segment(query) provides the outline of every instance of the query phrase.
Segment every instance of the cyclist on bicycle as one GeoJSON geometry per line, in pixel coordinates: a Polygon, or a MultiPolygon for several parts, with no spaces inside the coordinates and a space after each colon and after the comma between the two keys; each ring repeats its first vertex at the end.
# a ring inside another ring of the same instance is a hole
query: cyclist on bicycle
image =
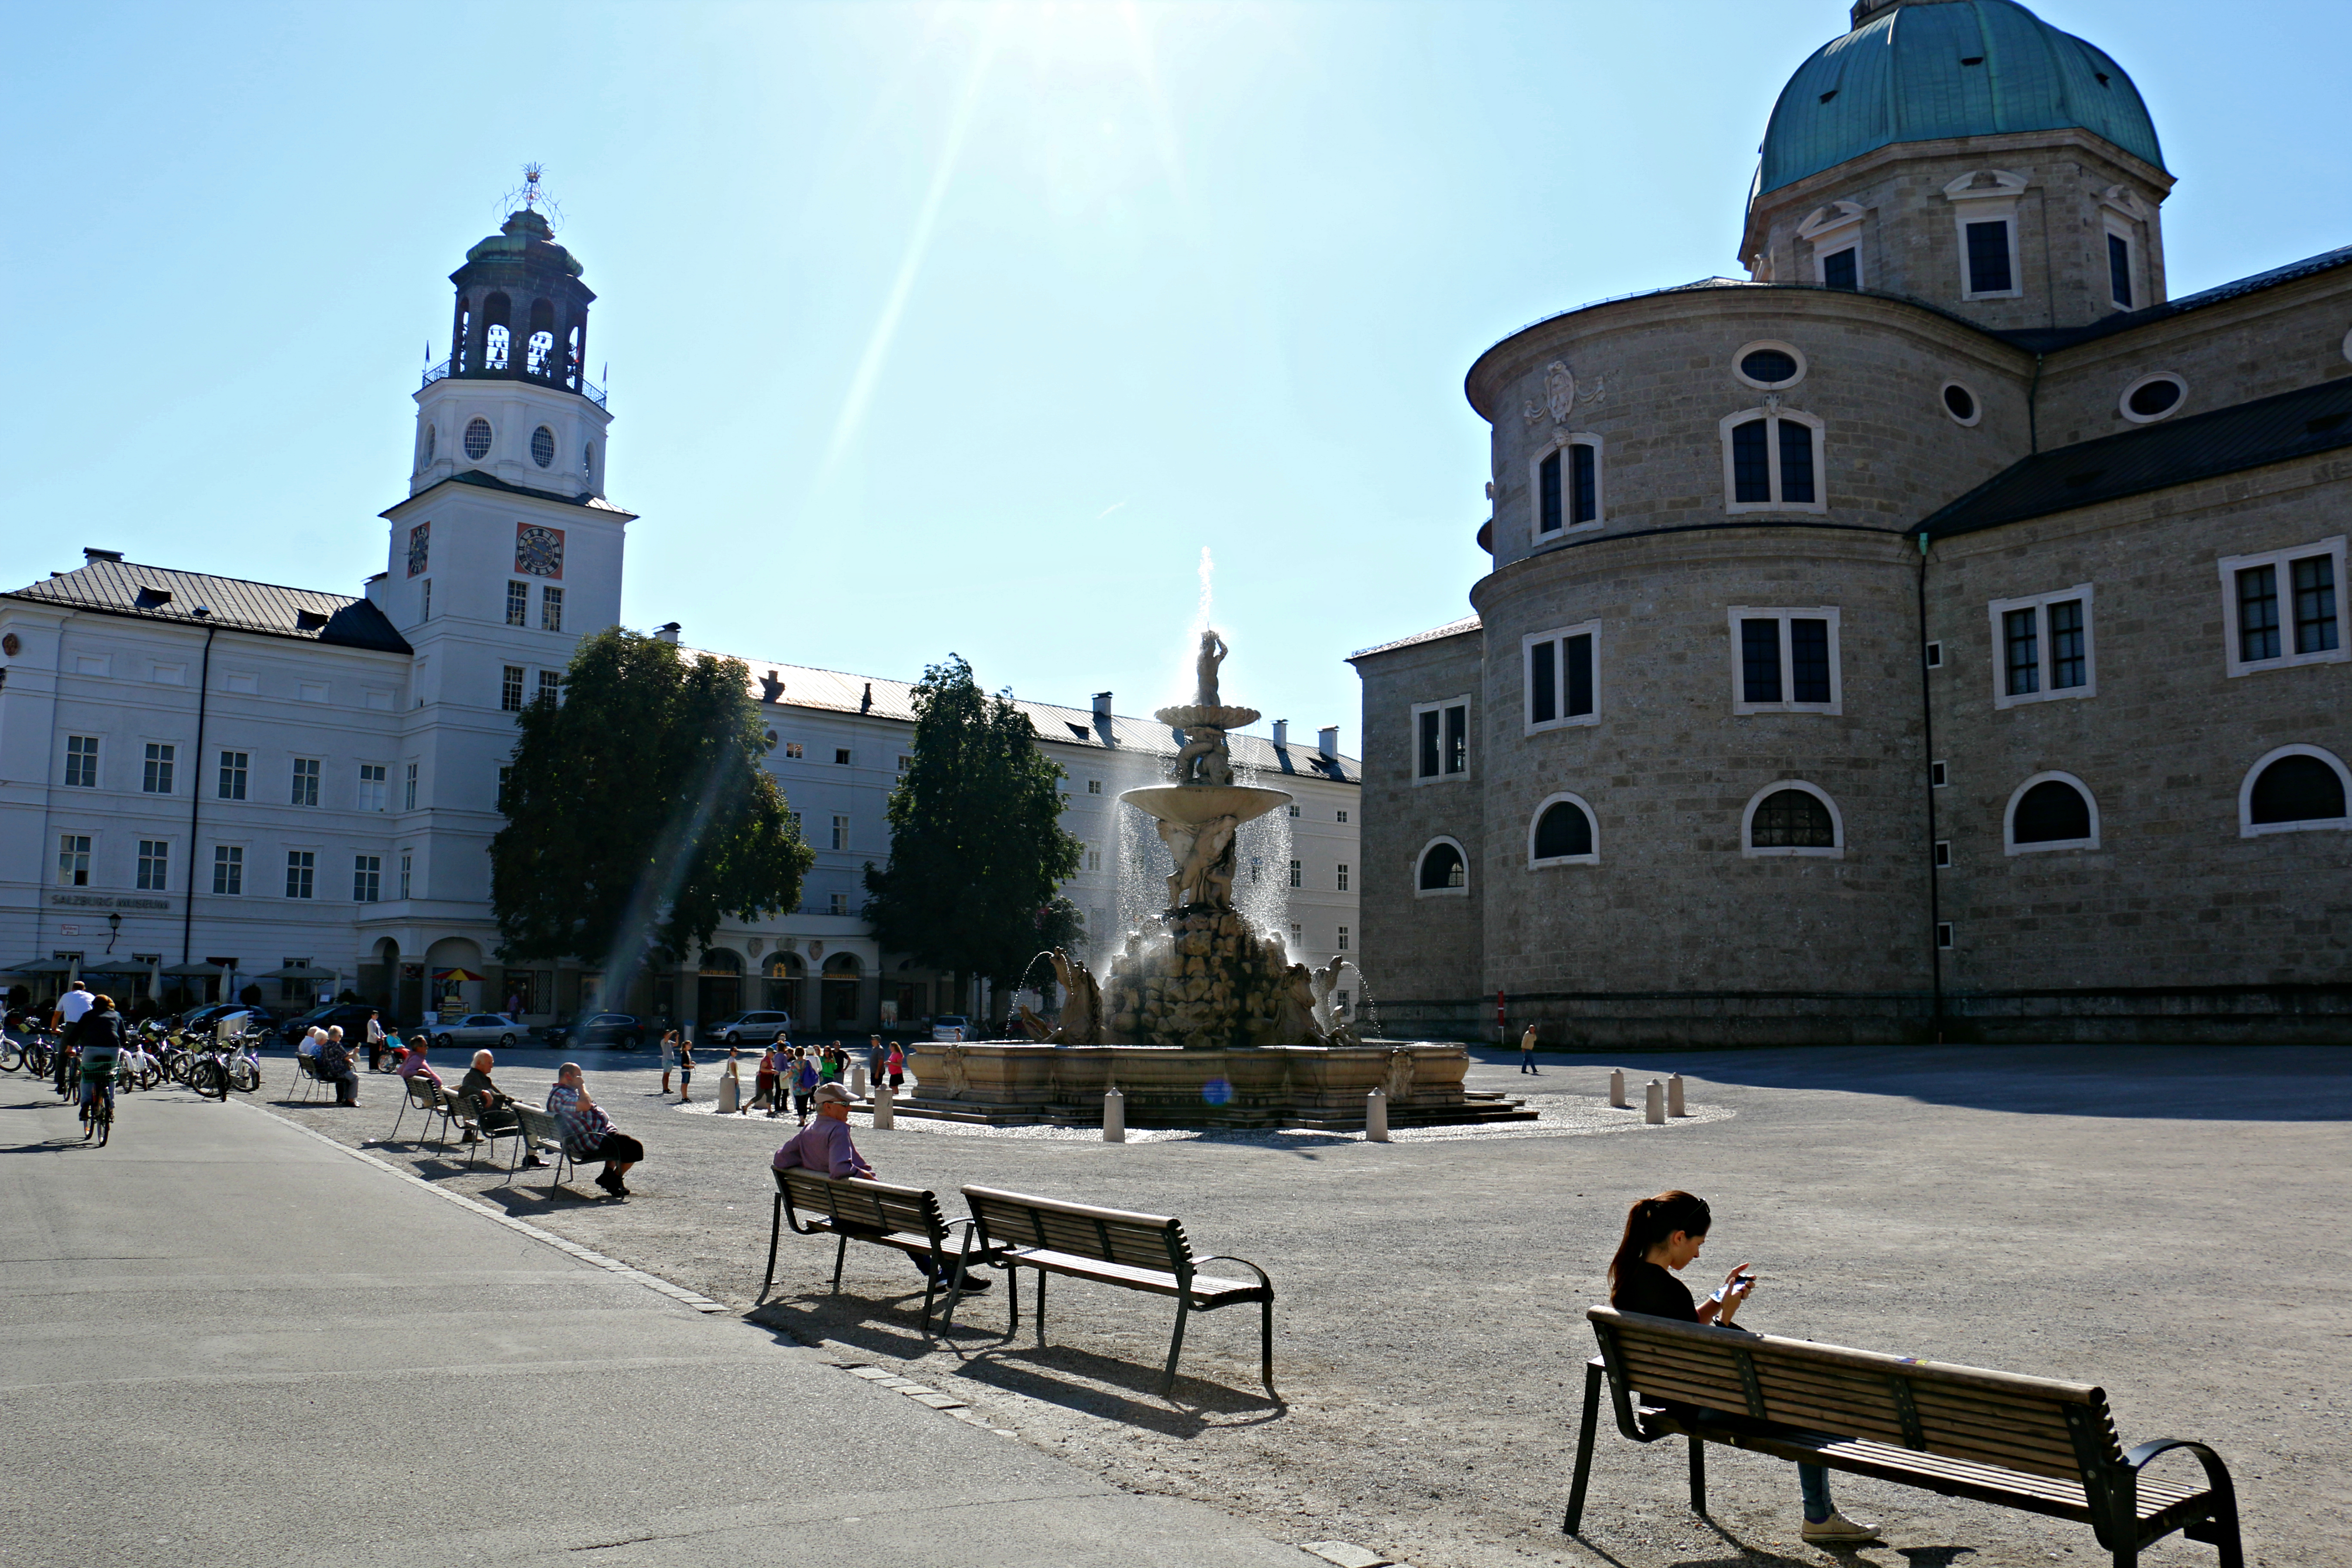
{"type": "Polygon", "coordinates": [[[82,1016],[79,1037],[80,1066],[79,1100],[85,1123],[84,1140],[89,1141],[96,1129],[89,1125],[91,1108],[102,1095],[110,1120],[114,1107],[114,1079],[125,1023],[109,996],[97,995],[82,1016]]]}

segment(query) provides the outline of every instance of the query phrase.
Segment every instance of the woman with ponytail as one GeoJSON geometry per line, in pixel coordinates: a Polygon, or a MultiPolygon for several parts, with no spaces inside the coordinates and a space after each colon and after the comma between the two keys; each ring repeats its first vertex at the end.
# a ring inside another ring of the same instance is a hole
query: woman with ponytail
{"type": "MultiPolygon", "coordinates": [[[[1730,1270],[1722,1285],[1702,1301],[1695,1301],[1688,1289],[1673,1276],[1698,1258],[1711,1225],[1711,1213],[1706,1201],[1685,1191],[1671,1190],[1631,1205],[1622,1241],[1609,1266],[1612,1308],[1622,1311],[1727,1328],[1757,1283],[1745,1263],[1730,1270]]],[[[1810,1543],[1849,1543],[1877,1539],[1874,1528],[1846,1519],[1833,1507],[1823,1467],[1800,1463],[1798,1467],[1804,1514],[1803,1539],[1810,1543]]],[[[1715,1413],[1700,1411],[1702,1419],[1715,1413]]]]}

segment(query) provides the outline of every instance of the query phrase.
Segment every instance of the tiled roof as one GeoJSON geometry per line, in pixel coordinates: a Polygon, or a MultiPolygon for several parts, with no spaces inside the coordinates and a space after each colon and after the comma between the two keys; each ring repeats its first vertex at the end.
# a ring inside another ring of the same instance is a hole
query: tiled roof
{"type": "Polygon", "coordinates": [[[81,568],[61,573],[3,595],[83,611],[195,626],[212,626],[320,643],[405,654],[413,650],[377,607],[366,599],[95,557],[81,568]]]}
{"type": "Polygon", "coordinates": [[[1473,616],[1402,638],[1360,650],[1347,657],[1349,662],[1421,644],[1463,635],[1478,630],[1482,624],[1478,616],[1473,616]]]}
{"type": "Polygon", "coordinates": [[[2303,389],[2195,416],[2185,416],[2027,458],[1924,520],[1919,527],[1932,538],[1948,537],[2352,446],[2352,375],[2303,389]]]}
{"type": "Polygon", "coordinates": [[[2078,327],[2004,331],[1994,334],[2030,351],[2045,353],[2168,319],[2284,284],[2352,265],[2352,246],[2347,246],[2142,310],[2113,314],[2095,323],[2078,327]]]}
{"type": "MultiPolygon", "coordinates": [[[[757,659],[746,659],[753,694],[776,706],[878,717],[911,724],[915,719],[912,682],[757,659]],[[772,698],[767,689],[771,676],[782,685],[772,698]]],[[[1153,719],[1114,715],[1106,735],[1097,731],[1091,710],[1016,700],[1014,705],[1026,714],[1042,740],[1076,747],[1172,757],[1179,748],[1169,727],[1153,719]]],[[[1344,754],[1327,763],[1309,742],[1277,749],[1267,737],[1238,732],[1229,736],[1229,751],[1235,766],[1297,776],[1310,775],[1342,783],[1361,783],[1360,761],[1344,754]]]]}

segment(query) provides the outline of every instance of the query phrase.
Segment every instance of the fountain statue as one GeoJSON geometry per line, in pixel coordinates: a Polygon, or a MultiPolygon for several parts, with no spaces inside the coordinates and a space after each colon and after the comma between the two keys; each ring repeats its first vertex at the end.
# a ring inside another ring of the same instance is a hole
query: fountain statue
{"type": "Polygon", "coordinates": [[[1219,670],[1230,649],[1215,630],[1200,634],[1193,701],[1157,710],[1177,743],[1168,782],[1126,791],[1118,798],[1150,817],[1171,858],[1164,910],[1111,952],[1100,981],[1081,958],[1057,947],[1048,956],[1063,1000],[1057,1025],[1023,1006],[1015,1021],[1016,1040],[916,1047],[917,1093],[900,1112],[1003,1122],[1067,1121],[1113,1087],[1122,1089],[1130,1125],[1362,1126],[1367,1091],[1382,1087],[1401,1123],[1515,1121],[1532,1116],[1517,1101],[1464,1090],[1467,1055],[1460,1045],[1361,1040],[1335,1004],[1346,957],[1316,970],[1292,960],[1282,940],[1259,930],[1233,902],[1237,834],[1243,826],[1291,802],[1288,791],[1235,783],[1227,737],[1260,719],[1259,711],[1221,700],[1219,670]]]}

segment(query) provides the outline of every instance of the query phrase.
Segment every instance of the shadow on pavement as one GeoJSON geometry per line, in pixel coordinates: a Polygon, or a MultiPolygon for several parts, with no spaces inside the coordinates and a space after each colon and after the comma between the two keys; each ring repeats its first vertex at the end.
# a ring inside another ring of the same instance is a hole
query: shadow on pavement
{"type": "MultiPolygon", "coordinates": [[[[2315,1121],[2352,1120],[2352,1050],[2335,1047],[2150,1046],[1949,1047],[1765,1047],[1732,1050],[1543,1053],[1557,1092],[1598,1093],[1611,1068],[1624,1068],[1636,1102],[1641,1081],[1675,1072],[1714,1083],[1894,1096],[1924,1102],[2021,1114],[2210,1121],[2315,1121]]],[[[1473,1047],[1473,1061],[1485,1068],[1517,1067],[1517,1052],[1473,1047]]]]}

